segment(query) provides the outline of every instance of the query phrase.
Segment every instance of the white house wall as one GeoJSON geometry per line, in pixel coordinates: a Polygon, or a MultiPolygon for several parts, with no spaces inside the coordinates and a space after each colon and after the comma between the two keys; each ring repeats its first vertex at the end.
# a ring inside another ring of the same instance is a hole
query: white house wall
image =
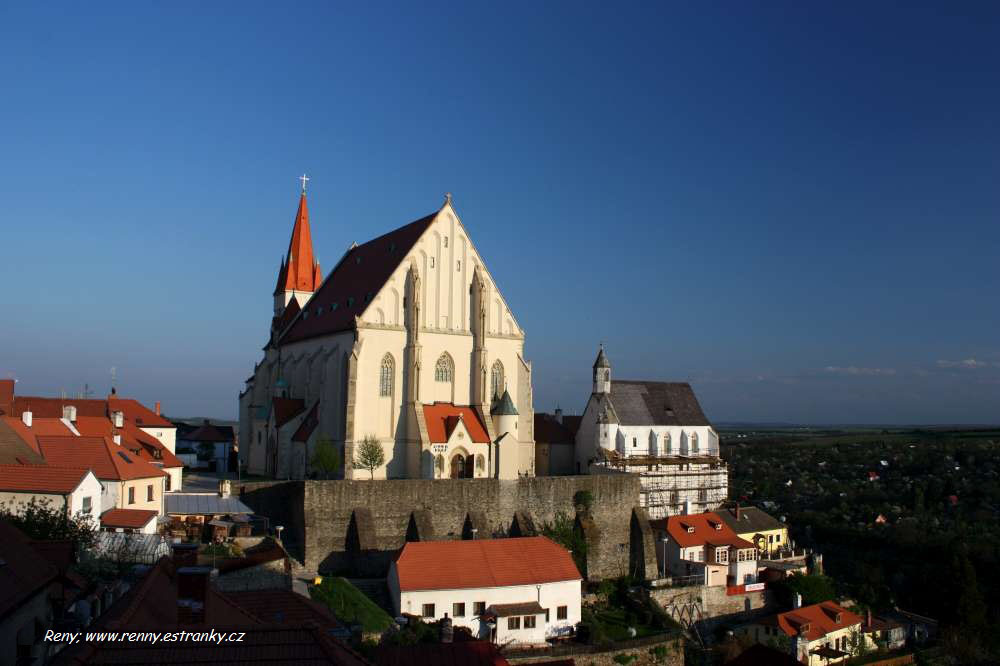
{"type": "MultiPolygon", "coordinates": [[[[399,593],[392,569],[389,587],[396,614],[406,613],[420,616],[424,604],[435,604],[435,619],[442,619],[446,612],[453,621],[453,625],[467,627],[478,637],[488,638],[488,628],[473,615],[474,602],[485,602],[485,606],[538,601],[541,607],[549,610],[549,623],[545,624],[544,615],[538,617],[536,630],[524,629],[512,633],[520,643],[542,643],[546,638],[570,633],[573,627],[580,622],[581,581],[566,581],[542,584],[538,590],[535,585],[451,590],[436,590],[399,593]],[[466,603],[465,617],[453,617],[453,603],[466,603]],[[557,606],[567,606],[567,618],[562,621],[557,619],[557,606]]],[[[501,618],[498,623],[498,640],[502,641],[506,628],[506,618],[501,618]]]]}

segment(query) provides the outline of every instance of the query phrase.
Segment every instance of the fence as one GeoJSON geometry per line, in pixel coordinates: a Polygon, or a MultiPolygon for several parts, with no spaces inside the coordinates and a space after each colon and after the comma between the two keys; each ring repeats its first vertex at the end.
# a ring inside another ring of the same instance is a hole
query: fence
{"type": "Polygon", "coordinates": [[[669,631],[642,637],[623,640],[601,645],[593,645],[577,643],[566,643],[538,649],[522,648],[510,648],[503,651],[503,656],[509,658],[544,657],[557,657],[592,654],[654,646],[683,637],[683,633],[676,631],[669,631]]]}

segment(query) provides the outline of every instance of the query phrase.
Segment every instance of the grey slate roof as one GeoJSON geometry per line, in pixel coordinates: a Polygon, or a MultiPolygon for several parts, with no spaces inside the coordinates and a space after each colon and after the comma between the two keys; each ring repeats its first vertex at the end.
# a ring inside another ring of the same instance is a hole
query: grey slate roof
{"type": "Polygon", "coordinates": [[[735,516],[735,509],[731,508],[717,510],[716,512],[729,527],[739,534],[744,534],[750,532],[758,532],[770,530],[783,529],[785,525],[759,508],[751,506],[745,507],[741,506],[739,510],[740,516],[738,520],[735,516]]]}
{"type": "Polygon", "coordinates": [[[612,380],[611,385],[610,400],[619,425],[655,425],[706,426],[711,425],[701,408],[689,383],[618,380],[612,380]]]}
{"type": "Polygon", "coordinates": [[[608,359],[604,351],[603,345],[601,345],[599,349],[598,355],[593,366],[595,368],[610,368],[610,364],[608,359]]]}
{"type": "Polygon", "coordinates": [[[502,396],[491,409],[491,415],[518,415],[518,412],[513,403],[508,391],[505,389],[502,396]]]}
{"type": "Polygon", "coordinates": [[[178,515],[241,514],[252,514],[255,512],[236,497],[220,497],[214,494],[199,494],[165,493],[166,513],[178,515]]]}

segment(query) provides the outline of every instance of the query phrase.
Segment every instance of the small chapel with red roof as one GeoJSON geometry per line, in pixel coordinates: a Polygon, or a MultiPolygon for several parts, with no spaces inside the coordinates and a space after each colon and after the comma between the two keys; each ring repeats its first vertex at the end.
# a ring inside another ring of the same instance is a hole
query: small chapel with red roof
{"type": "MultiPolygon", "coordinates": [[[[284,479],[312,478],[318,474],[311,462],[318,442],[335,447],[342,462],[338,476],[350,479],[425,478],[515,478],[534,475],[534,450],[531,363],[524,357],[524,334],[447,195],[440,209],[364,243],[352,243],[330,272],[324,275],[315,256],[304,180],[289,244],[278,269],[269,334],[264,353],[239,396],[241,459],[249,472],[284,479]],[[356,469],[360,443],[377,440],[384,461],[374,469],[356,469]]],[[[323,228],[332,235],[341,235],[347,226],[333,223],[323,228]]]]}

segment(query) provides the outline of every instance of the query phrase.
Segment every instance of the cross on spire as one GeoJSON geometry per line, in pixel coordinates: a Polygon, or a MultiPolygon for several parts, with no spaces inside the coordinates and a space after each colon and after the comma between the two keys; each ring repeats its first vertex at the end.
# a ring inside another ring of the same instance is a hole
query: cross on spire
{"type": "Polygon", "coordinates": [[[306,183],[311,179],[309,178],[308,178],[306,174],[304,174],[298,179],[303,182],[302,183],[302,193],[304,194],[306,191],[306,183]]]}

